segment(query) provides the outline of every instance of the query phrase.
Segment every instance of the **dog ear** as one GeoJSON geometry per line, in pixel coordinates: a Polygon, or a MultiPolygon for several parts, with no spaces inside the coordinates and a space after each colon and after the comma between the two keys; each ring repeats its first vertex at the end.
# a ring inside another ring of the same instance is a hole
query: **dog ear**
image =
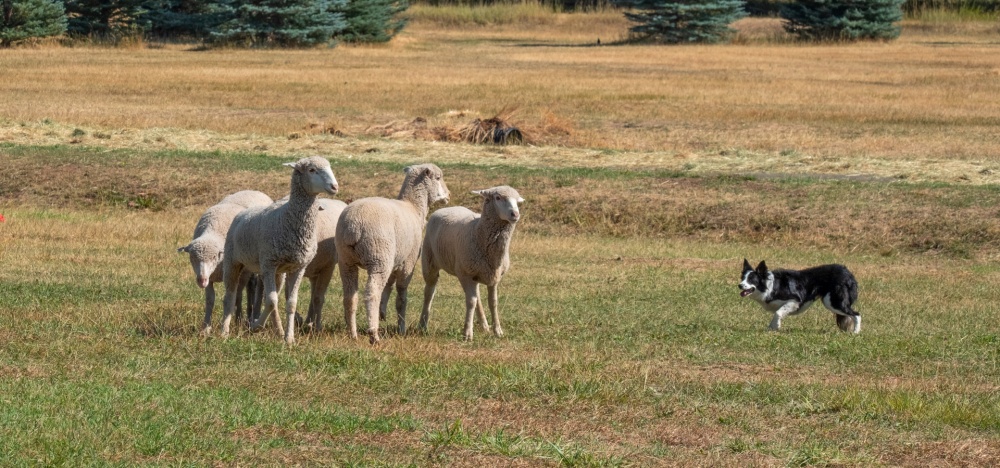
{"type": "Polygon", "coordinates": [[[744,258],[743,268],[743,272],[744,271],[752,270],[753,269],[746,258],[744,258]]]}
{"type": "Polygon", "coordinates": [[[766,262],[762,260],[758,265],[756,269],[757,272],[762,275],[768,271],[768,269],[765,263],[766,262]]]}

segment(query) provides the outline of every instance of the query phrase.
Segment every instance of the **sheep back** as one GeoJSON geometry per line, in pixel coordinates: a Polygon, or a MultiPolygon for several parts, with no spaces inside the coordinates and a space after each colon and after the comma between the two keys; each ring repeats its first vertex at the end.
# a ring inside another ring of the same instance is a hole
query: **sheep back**
{"type": "Polygon", "coordinates": [[[336,229],[335,243],[340,261],[344,265],[359,265],[370,271],[372,267],[386,268],[386,272],[397,270],[412,270],[420,253],[422,234],[424,223],[424,216],[411,202],[377,197],[358,199],[348,205],[342,213],[336,229]]]}
{"type": "Polygon", "coordinates": [[[286,203],[275,203],[265,207],[249,208],[237,215],[229,229],[226,241],[226,253],[232,252],[232,262],[240,264],[253,273],[261,273],[261,263],[283,265],[275,274],[287,273],[308,264],[315,256],[317,247],[315,242],[304,243],[290,230],[282,226],[282,209],[286,203]]]}
{"type": "Polygon", "coordinates": [[[264,206],[269,205],[273,202],[271,198],[262,192],[253,190],[244,190],[225,196],[220,203],[230,203],[243,206],[243,207],[247,208],[255,206],[264,206]]]}
{"type": "Polygon", "coordinates": [[[471,278],[477,276],[478,269],[474,259],[481,256],[476,254],[474,232],[480,216],[467,208],[460,206],[438,209],[428,219],[423,245],[423,261],[425,269],[429,264],[454,276],[471,278]]]}

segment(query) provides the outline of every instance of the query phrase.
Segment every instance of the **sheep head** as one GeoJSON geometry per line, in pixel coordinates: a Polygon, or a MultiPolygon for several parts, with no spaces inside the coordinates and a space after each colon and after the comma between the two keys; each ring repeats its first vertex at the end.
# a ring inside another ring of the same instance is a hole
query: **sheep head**
{"type": "Polygon", "coordinates": [[[425,164],[409,166],[404,169],[406,176],[404,183],[404,191],[407,186],[415,188],[420,187],[427,195],[428,205],[443,201],[446,205],[450,198],[450,192],[443,179],[443,172],[438,166],[429,163],[425,164]]]}
{"type": "Polygon", "coordinates": [[[499,186],[482,190],[472,191],[472,193],[482,196],[484,204],[483,209],[484,214],[492,205],[492,210],[503,220],[513,224],[517,222],[520,218],[519,203],[523,203],[524,199],[520,196],[516,190],[508,186],[499,186]]]}
{"type": "Polygon", "coordinates": [[[212,274],[223,259],[223,251],[218,248],[218,241],[206,239],[199,237],[186,246],[178,248],[178,252],[189,254],[189,260],[195,275],[196,283],[200,288],[207,288],[212,274]]]}
{"type": "Polygon", "coordinates": [[[285,163],[284,165],[294,168],[293,181],[297,176],[301,188],[311,195],[322,193],[334,195],[338,192],[338,185],[328,160],[318,156],[311,156],[292,163],[285,163]]]}

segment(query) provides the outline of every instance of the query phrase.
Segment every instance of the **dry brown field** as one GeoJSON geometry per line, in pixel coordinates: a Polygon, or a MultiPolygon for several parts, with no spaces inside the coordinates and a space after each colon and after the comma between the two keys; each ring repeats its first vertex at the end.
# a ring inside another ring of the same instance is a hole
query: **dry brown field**
{"type": "Polygon", "coordinates": [[[395,152],[424,151],[451,159],[510,160],[549,165],[657,166],[707,172],[818,172],[983,183],[996,181],[1000,142],[1000,57],[996,24],[906,24],[901,39],[888,43],[801,45],[783,39],[776,20],[748,19],[736,25],[742,31],[736,45],[665,47],[643,46],[595,46],[599,37],[605,45],[623,37],[627,23],[616,15],[553,15],[541,24],[447,27],[416,20],[398,39],[385,46],[352,46],[307,50],[196,50],[188,45],[152,44],[131,48],[57,47],[0,50],[0,142],[68,143],[75,128],[87,129],[86,144],[201,149],[265,150],[274,152],[355,151],[387,134],[392,140],[381,156],[390,159],[395,152]],[[512,122],[523,127],[536,146],[506,154],[470,149],[468,158],[423,142],[430,138],[413,120],[424,119],[426,128],[463,126],[476,117],[488,118],[504,109],[516,108],[512,122]],[[336,132],[357,138],[340,139],[323,132],[336,132]]]}

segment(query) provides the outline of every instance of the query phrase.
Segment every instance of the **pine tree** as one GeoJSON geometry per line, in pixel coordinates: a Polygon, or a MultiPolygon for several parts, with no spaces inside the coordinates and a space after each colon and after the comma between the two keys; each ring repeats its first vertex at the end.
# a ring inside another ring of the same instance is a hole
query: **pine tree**
{"type": "Polygon", "coordinates": [[[62,35],[66,30],[66,17],[64,7],[61,1],[43,0],[0,0],[0,46],[7,47],[14,43],[30,39],[62,35]]]}
{"type": "Polygon", "coordinates": [[[745,16],[743,0],[620,0],[617,5],[630,7],[635,11],[625,12],[626,19],[638,24],[630,28],[631,32],[641,38],[671,44],[702,42],[712,43],[726,40],[733,32],[728,25],[745,16]]]}
{"type": "Polygon", "coordinates": [[[213,42],[237,45],[256,46],[303,47],[332,43],[336,35],[343,31],[346,26],[343,16],[344,0],[252,0],[243,2],[234,2],[232,8],[232,19],[222,24],[210,33],[213,42]]]}
{"type": "Polygon", "coordinates": [[[887,40],[898,38],[901,29],[896,23],[902,19],[902,5],[904,0],[800,0],[782,6],[781,15],[785,20],[784,29],[803,40],[887,40]]]}
{"type": "Polygon", "coordinates": [[[409,8],[408,0],[348,0],[344,12],[344,17],[347,23],[346,29],[340,34],[339,38],[347,42],[387,42],[400,32],[406,24],[406,20],[396,16],[409,8]]]}
{"type": "Polygon", "coordinates": [[[150,23],[149,32],[154,35],[164,37],[191,37],[198,38],[208,36],[209,32],[231,18],[231,9],[228,2],[220,2],[216,0],[147,0],[144,5],[148,11],[145,17],[150,23]]]}
{"type": "Polygon", "coordinates": [[[141,33],[148,25],[144,17],[146,10],[143,6],[144,0],[65,0],[66,12],[68,16],[68,31],[73,34],[106,36],[117,35],[131,35],[141,33]]]}

